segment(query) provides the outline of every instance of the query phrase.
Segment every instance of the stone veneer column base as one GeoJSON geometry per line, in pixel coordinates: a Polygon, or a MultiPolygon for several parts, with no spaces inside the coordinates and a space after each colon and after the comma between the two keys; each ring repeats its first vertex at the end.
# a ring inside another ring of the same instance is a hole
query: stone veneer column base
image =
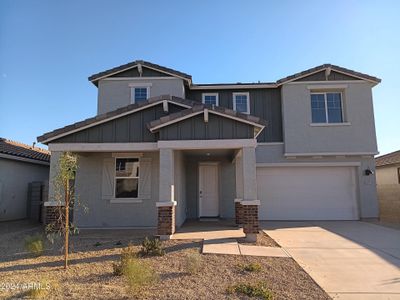
{"type": "Polygon", "coordinates": [[[175,201],[173,202],[157,202],[156,204],[158,211],[158,215],[157,234],[161,240],[166,240],[170,239],[172,235],[175,231],[175,209],[176,203],[175,201]]]}
{"type": "Polygon", "coordinates": [[[260,204],[260,200],[252,200],[250,201],[241,201],[242,208],[243,212],[243,230],[246,235],[246,240],[250,242],[255,242],[257,239],[257,235],[259,231],[258,208],[260,204]]]}
{"type": "Polygon", "coordinates": [[[243,224],[243,205],[241,203],[242,199],[236,199],[234,200],[235,206],[235,221],[236,225],[240,225],[239,226],[243,224]]]}

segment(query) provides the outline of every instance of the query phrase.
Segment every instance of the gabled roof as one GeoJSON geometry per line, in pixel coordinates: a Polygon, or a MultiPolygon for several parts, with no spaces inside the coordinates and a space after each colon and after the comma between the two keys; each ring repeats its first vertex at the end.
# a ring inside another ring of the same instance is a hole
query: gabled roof
{"type": "Polygon", "coordinates": [[[9,156],[13,156],[23,158],[35,160],[43,162],[50,162],[50,152],[44,149],[37,147],[30,146],[25,144],[14,141],[8,140],[4,138],[0,138],[0,154],[4,154],[9,156]]]}
{"type": "Polygon", "coordinates": [[[376,166],[378,167],[385,166],[389,165],[400,164],[400,150],[398,151],[396,151],[376,158],[376,166]]]}
{"type": "Polygon", "coordinates": [[[176,113],[170,114],[157,120],[152,121],[147,125],[150,131],[154,132],[161,128],[194,116],[203,113],[209,113],[218,115],[251,125],[258,127],[262,129],[267,125],[267,121],[255,116],[250,115],[237,112],[233,110],[226,108],[215,106],[201,104],[197,104],[191,108],[187,109],[181,111],[176,113]]]}
{"type": "Polygon", "coordinates": [[[41,136],[37,137],[37,141],[45,144],[53,140],[71,133],[79,131],[87,128],[92,127],[97,125],[135,112],[161,103],[164,101],[186,108],[193,107],[197,102],[173,96],[167,95],[161,95],[163,96],[152,97],[145,101],[119,108],[115,110],[90,118],[84,120],[61,128],[55,130],[44,134],[41,136]]]}
{"type": "Polygon", "coordinates": [[[192,80],[192,76],[182,72],[145,61],[141,60],[135,60],[135,61],[104,71],[98,73],[90,76],[88,80],[95,84],[99,80],[121,72],[134,68],[138,67],[139,65],[164,73],[177,77],[181,78],[185,80],[190,84],[192,80]]]}
{"type": "Polygon", "coordinates": [[[338,66],[330,64],[325,64],[318,66],[286,77],[285,77],[276,81],[276,85],[281,85],[310,75],[318,72],[326,70],[330,70],[347,75],[371,82],[377,84],[381,82],[379,78],[362,73],[352,70],[348,69],[338,66]]]}

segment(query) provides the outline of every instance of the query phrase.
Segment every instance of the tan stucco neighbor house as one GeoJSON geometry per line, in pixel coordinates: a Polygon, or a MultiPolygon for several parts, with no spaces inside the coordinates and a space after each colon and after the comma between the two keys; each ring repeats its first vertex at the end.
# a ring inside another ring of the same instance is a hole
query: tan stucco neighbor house
{"type": "Polygon", "coordinates": [[[159,236],[167,238],[188,219],[207,218],[235,218],[249,237],[258,232],[258,220],[354,220],[378,217],[378,205],[374,172],[377,149],[371,89],[380,82],[378,78],[330,64],[323,65],[271,82],[194,84],[190,75],[142,60],[138,60],[91,76],[89,80],[98,90],[98,103],[96,116],[39,136],[38,141],[47,145],[52,150],[48,210],[54,207],[52,181],[56,172],[56,162],[62,151],[72,151],[79,155],[79,167],[76,178],[76,193],[89,209],[89,213],[74,212],[75,223],[80,227],[95,228],[157,228],[159,236]]]}
{"type": "MultiPolygon", "coordinates": [[[[31,208],[28,202],[30,192],[41,192],[29,190],[29,185],[34,182],[40,182],[44,183],[48,181],[50,160],[50,152],[44,149],[39,148],[3,138],[0,138],[0,221],[7,221],[23,219],[28,217],[28,213],[31,208]]],[[[40,206],[37,206],[37,214],[39,214],[40,206]]]]}
{"type": "Polygon", "coordinates": [[[376,158],[376,175],[378,196],[380,207],[380,217],[381,221],[388,222],[400,223],[400,151],[396,151],[376,158]]]}

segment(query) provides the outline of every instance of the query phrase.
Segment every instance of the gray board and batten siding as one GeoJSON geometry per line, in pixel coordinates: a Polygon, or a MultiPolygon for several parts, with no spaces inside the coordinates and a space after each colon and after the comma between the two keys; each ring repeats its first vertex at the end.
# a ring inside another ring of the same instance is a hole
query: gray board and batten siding
{"type": "Polygon", "coordinates": [[[220,106],[233,109],[233,93],[240,92],[248,92],[250,99],[250,114],[259,117],[268,122],[268,124],[257,138],[258,142],[283,142],[282,123],[281,96],[281,88],[259,89],[240,89],[218,90],[186,90],[186,97],[191,100],[202,102],[202,93],[218,93],[219,105],[220,106]]]}

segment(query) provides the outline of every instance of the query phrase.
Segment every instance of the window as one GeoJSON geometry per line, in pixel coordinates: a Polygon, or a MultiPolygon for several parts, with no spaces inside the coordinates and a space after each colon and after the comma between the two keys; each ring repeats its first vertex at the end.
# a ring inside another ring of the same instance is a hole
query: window
{"type": "Polygon", "coordinates": [[[139,158],[116,158],[115,173],[115,198],[137,198],[138,196],[139,170],[139,158]]]}
{"type": "Polygon", "coordinates": [[[312,123],[343,123],[342,95],[342,93],[338,92],[332,92],[328,93],[312,93],[311,96],[312,123]]]}
{"type": "Polygon", "coordinates": [[[400,168],[398,168],[397,170],[398,180],[399,185],[400,183],[400,168]]]}
{"type": "Polygon", "coordinates": [[[218,94],[219,93],[203,93],[202,96],[202,102],[207,105],[213,105],[217,106],[219,105],[218,94]]]}
{"type": "Polygon", "coordinates": [[[250,113],[249,97],[249,93],[233,93],[233,109],[237,111],[237,112],[246,113],[246,114],[250,113]]]}
{"type": "Polygon", "coordinates": [[[137,103],[148,99],[149,97],[149,87],[145,86],[139,86],[137,87],[131,87],[131,102],[133,103],[137,103]]]}

